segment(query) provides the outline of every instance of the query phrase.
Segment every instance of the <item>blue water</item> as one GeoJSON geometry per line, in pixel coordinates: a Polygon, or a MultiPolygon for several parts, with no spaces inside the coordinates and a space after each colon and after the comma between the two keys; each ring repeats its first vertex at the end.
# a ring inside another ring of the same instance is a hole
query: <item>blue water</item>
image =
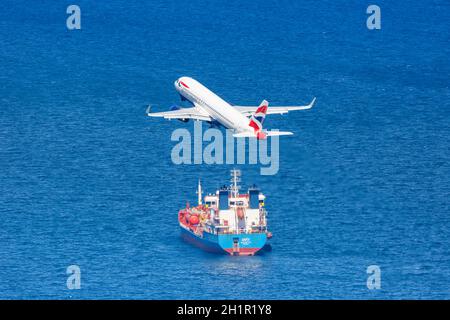
{"type": "Polygon", "coordinates": [[[450,298],[450,31],[450,5],[447,0],[423,1],[374,1],[382,10],[382,29],[370,31],[366,28],[366,8],[373,1],[118,1],[76,1],[82,10],[81,30],[66,30],[66,8],[72,1],[2,1],[0,8],[0,298],[69,299],[104,298],[225,299],[423,299],[450,298]],[[232,257],[208,254],[180,240],[176,213],[188,200],[194,202],[197,179],[201,177],[208,192],[228,181],[229,165],[173,165],[170,156],[172,130],[182,127],[192,130],[192,124],[145,117],[145,106],[151,102],[160,111],[179,101],[172,82],[182,75],[192,76],[232,103],[254,105],[266,98],[273,105],[308,103],[315,95],[318,101],[312,110],[268,117],[264,126],[296,132],[294,136],[281,138],[279,174],[262,177],[258,165],[240,166],[245,184],[257,183],[267,195],[274,251],[256,257],[232,257]],[[81,290],[66,289],[66,267],[75,263],[81,267],[81,290]],[[381,290],[368,290],[366,267],[374,264],[381,267],[381,290]]]}

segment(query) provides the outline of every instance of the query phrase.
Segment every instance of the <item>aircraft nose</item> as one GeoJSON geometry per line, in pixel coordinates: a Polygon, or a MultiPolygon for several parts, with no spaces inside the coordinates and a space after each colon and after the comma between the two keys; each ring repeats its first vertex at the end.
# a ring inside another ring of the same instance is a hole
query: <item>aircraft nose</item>
{"type": "Polygon", "coordinates": [[[182,89],[186,88],[189,89],[187,82],[190,79],[187,77],[179,77],[174,83],[175,88],[179,91],[182,89]]]}

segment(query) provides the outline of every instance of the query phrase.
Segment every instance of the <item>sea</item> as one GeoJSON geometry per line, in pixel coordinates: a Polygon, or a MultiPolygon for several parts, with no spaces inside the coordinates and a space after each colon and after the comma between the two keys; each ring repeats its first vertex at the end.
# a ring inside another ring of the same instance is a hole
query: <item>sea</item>
{"type": "Polygon", "coordinates": [[[449,0],[363,1],[310,0],[188,1],[157,0],[61,1],[1,0],[0,9],[0,299],[450,299],[450,5],[449,0]],[[279,137],[279,169],[274,175],[261,175],[262,164],[175,164],[171,155],[176,142],[171,137],[177,128],[193,132],[194,124],[147,117],[146,110],[165,111],[174,105],[184,105],[172,83],[181,76],[193,77],[233,105],[257,105],[266,98],[271,106],[304,105],[317,98],[313,109],[267,116],[263,127],[294,132],[293,136],[279,137]],[[195,203],[198,178],[208,193],[229,182],[229,170],[235,168],[242,170],[242,190],[256,183],[266,195],[272,251],[251,257],[237,257],[207,253],[181,240],[176,213],[189,202],[195,203]],[[66,9],[75,4],[80,10],[80,29],[67,28],[73,12],[66,9]],[[368,29],[372,14],[369,5],[379,6],[380,29],[368,29]]]}

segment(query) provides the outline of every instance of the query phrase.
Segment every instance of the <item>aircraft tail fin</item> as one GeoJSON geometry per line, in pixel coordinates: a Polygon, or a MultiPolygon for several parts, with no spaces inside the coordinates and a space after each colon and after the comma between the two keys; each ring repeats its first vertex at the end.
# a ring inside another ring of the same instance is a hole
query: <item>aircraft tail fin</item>
{"type": "Polygon", "coordinates": [[[267,131],[263,130],[263,125],[266,115],[268,108],[269,103],[265,100],[263,100],[256,110],[252,115],[250,119],[249,126],[255,130],[253,132],[249,131],[242,132],[233,134],[233,136],[237,138],[242,138],[249,137],[257,138],[258,140],[265,139],[270,136],[294,135],[292,132],[282,131],[272,130],[274,131],[267,131]]]}
{"type": "Polygon", "coordinates": [[[249,126],[253,128],[255,132],[255,133],[262,130],[263,128],[263,122],[264,122],[268,107],[269,103],[265,100],[264,99],[251,117],[250,120],[249,126]]]}

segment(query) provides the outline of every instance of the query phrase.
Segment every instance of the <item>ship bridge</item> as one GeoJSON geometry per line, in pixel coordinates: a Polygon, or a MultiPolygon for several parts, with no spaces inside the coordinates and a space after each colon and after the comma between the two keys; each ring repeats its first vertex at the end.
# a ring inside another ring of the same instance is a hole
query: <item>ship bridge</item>
{"type": "Polygon", "coordinates": [[[232,177],[230,187],[225,186],[217,190],[216,194],[209,194],[204,197],[204,203],[213,217],[210,222],[215,228],[221,232],[227,232],[231,233],[242,232],[255,232],[266,228],[266,213],[264,207],[264,203],[265,197],[258,188],[254,185],[248,189],[247,193],[240,193],[241,188],[239,184],[241,174],[240,170],[231,170],[232,177]]]}

